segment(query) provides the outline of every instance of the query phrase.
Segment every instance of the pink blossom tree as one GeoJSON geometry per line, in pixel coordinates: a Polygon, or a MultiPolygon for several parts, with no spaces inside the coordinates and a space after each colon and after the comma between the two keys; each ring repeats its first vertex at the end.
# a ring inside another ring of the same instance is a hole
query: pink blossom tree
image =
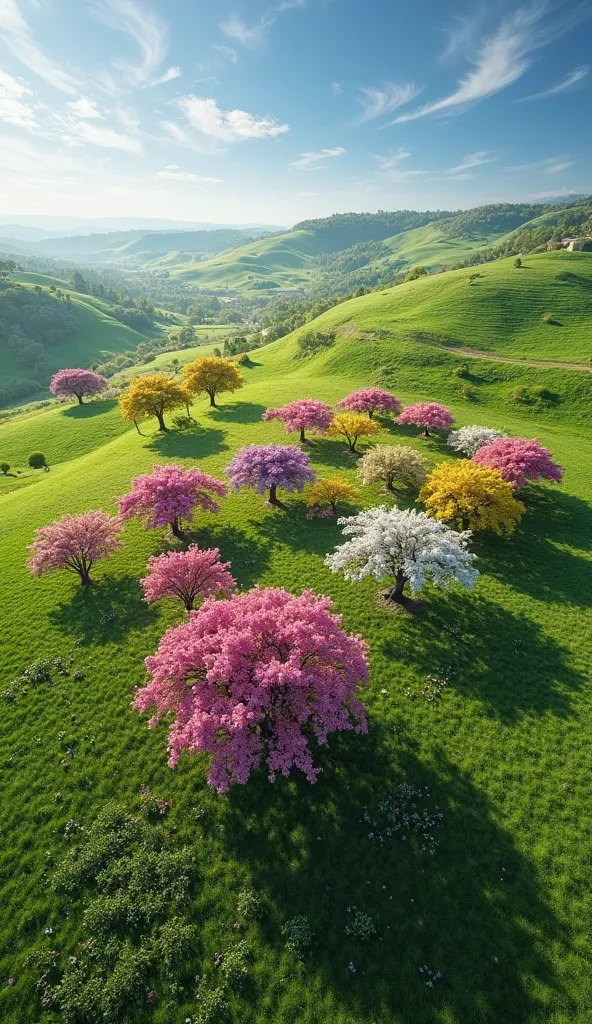
{"type": "Polygon", "coordinates": [[[154,656],[145,659],[150,681],[135,694],[134,705],[138,711],[156,708],[150,726],[171,713],[175,716],[169,732],[170,767],[175,766],[182,751],[212,754],[213,760],[208,777],[209,785],[224,793],[232,783],[245,784],[253,769],[266,762],[270,782],[280,773],[287,777],[293,768],[299,768],[313,784],[319,771],[314,765],[309,743],[312,737],[323,746],[332,732],[346,730],[367,732],[364,710],[357,697],[358,685],[367,683],[367,645],[359,636],[349,636],[341,629],[341,618],[331,613],[331,599],[306,591],[298,598],[279,588],[255,589],[221,602],[209,597],[187,622],[166,631],[154,656]]]}
{"type": "Polygon", "coordinates": [[[219,559],[219,549],[200,549],[193,543],[186,551],[178,552],[174,551],[151,557],[148,561],[149,575],[140,580],[148,604],[165,597],[176,597],[182,601],[188,613],[193,609],[197,598],[229,594],[236,588],[236,582],[229,570],[231,562],[221,563],[219,559]]]}
{"type": "Polygon", "coordinates": [[[446,406],[433,402],[421,402],[405,407],[396,420],[397,424],[413,424],[423,428],[424,437],[429,437],[429,429],[448,429],[454,424],[454,418],[446,406]]]}
{"type": "Polygon", "coordinates": [[[310,467],[308,455],[295,445],[285,445],[269,444],[264,446],[256,445],[245,446],[238,451],[225,471],[230,478],[232,491],[237,491],[244,487],[252,487],[262,494],[269,489],[269,504],[283,507],[277,496],[277,488],[280,487],[290,492],[303,490],[304,484],[315,481],[315,471],[310,467]]]}
{"type": "Polygon", "coordinates": [[[325,433],[333,417],[332,410],[326,403],[311,399],[299,399],[278,408],[269,408],[262,415],[263,420],[281,419],[284,423],[284,432],[288,434],[298,430],[300,434],[300,441],[306,443],[305,429],[309,429],[318,434],[325,433]]]}
{"type": "Polygon", "coordinates": [[[57,372],[50,381],[50,391],[54,394],[63,397],[77,397],[79,405],[83,405],[83,395],[89,395],[98,393],[106,387],[107,382],[104,377],[89,370],[77,368],[75,369],[64,369],[57,372]]]}
{"type": "Polygon", "coordinates": [[[374,415],[375,411],[396,415],[401,411],[401,401],[391,393],[378,387],[369,387],[354,392],[337,402],[337,406],[355,412],[367,412],[371,420],[374,415]]]}
{"type": "Polygon", "coordinates": [[[114,550],[120,546],[121,525],[118,519],[100,510],[94,510],[80,515],[66,515],[59,520],[36,530],[33,542],[29,547],[32,555],[29,561],[29,569],[33,575],[39,576],[54,570],[63,570],[75,572],[79,575],[82,587],[91,584],[90,571],[94,563],[101,559],[109,557],[114,550]]]}
{"type": "Polygon", "coordinates": [[[520,488],[525,487],[529,481],[535,481],[545,479],[561,484],[563,472],[562,468],[552,460],[550,451],[538,443],[537,439],[528,439],[513,437],[504,437],[484,446],[477,451],[473,457],[473,462],[499,470],[505,480],[520,488]]]}
{"type": "Polygon", "coordinates": [[[121,519],[126,520],[135,517],[144,521],[148,529],[169,525],[173,534],[183,540],[182,526],[192,522],[197,507],[217,514],[221,509],[208,492],[220,497],[226,494],[226,484],[196,468],[184,469],[175,463],[164,466],[154,465],[152,473],[141,475],[133,479],[130,493],[119,499],[118,504],[121,519]]]}

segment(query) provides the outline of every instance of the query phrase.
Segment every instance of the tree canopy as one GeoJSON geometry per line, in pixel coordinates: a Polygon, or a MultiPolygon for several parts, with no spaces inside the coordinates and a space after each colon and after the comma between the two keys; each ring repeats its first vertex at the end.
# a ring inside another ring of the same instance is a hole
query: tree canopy
{"type": "Polygon", "coordinates": [[[168,431],[164,418],[164,412],[190,403],[191,397],[187,389],[179,382],[163,373],[156,373],[151,375],[139,376],[132,379],[129,387],[120,399],[120,407],[122,415],[127,420],[136,421],[146,416],[153,416],[157,418],[160,431],[168,431]]]}
{"type": "Polygon", "coordinates": [[[189,394],[196,396],[203,392],[208,393],[211,407],[216,407],[215,395],[225,392],[234,392],[243,386],[244,381],[234,363],[229,360],[214,356],[200,357],[184,366],[183,371],[183,382],[189,394]]]}

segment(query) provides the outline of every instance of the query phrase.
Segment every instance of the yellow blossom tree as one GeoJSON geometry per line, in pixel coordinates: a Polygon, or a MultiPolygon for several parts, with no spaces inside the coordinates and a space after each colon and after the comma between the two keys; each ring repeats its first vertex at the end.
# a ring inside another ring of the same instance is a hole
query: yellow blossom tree
{"type": "Polygon", "coordinates": [[[498,534],[511,534],[524,511],[524,505],[514,497],[513,485],[505,481],[498,470],[477,464],[469,460],[440,463],[429,475],[419,495],[420,501],[424,503],[428,515],[463,530],[492,530],[498,534]]]}
{"type": "Polygon", "coordinates": [[[337,475],[324,479],[320,479],[307,487],[305,492],[306,502],[309,507],[315,506],[325,503],[329,504],[333,513],[336,513],[338,503],[350,503],[358,501],[360,497],[359,491],[346,479],[337,475]]]}
{"type": "Polygon", "coordinates": [[[133,378],[129,387],[120,398],[120,409],[124,419],[133,421],[139,431],[137,420],[152,415],[156,417],[161,431],[169,430],[164,421],[164,412],[180,406],[187,406],[191,399],[189,392],[180,382],[162,373],[156,373],[152,375],[140,376],[133,378]]]}
{"type": "Polygon", "coordinates": [[[210,401],[210,406],[216,407],[216,395],[222,392],[234,392],[243,386],[244,381],[233,362],[223,358],[214,356],[199,357],[183,367],[183,382],[190,394],[196,396],[204,392],[208,394],[210,401]]]}
{"type": "Polygon", "coordinates": [[[378,435],[383,433],[382,429],[378,423],[362,413],[351,412],[337,413],[328,428],[327,433],[329,437],[344,437],[347,442],[349,449],[352,453],[357,453],[356,445],[359,438],[378,435]]]}

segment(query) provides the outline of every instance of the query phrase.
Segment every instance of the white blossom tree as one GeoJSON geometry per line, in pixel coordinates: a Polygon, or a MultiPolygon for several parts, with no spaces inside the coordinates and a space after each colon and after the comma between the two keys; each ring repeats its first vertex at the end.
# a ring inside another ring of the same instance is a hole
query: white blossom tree
{"type": "Polygon", "coordinates": [[[393,491],[395,483],[419,489],[425,481],[427,473],[427,462],[423,456],[408,445],[397,444],[393,445],[379,444],[369,449],[358,464],[358,471],[362,484],[366,485],[383,480],[388,490],[393,491]]]}
{"type": "Polygon", "coordinates": [[[447,444],[456,451],[462,452],[470,459],[480,448],[508,435],[496,429],[477,425],[470,425],[450,432],[447,440],[447,444]]]}
{"type": "Polygon", "coordinates": [[[372,575],[379,581],[391,577],[395,582],[388,598],[404,604],[404,589],[407,584],[414,593],[420,590],[428,577],[436,584],[445,587],[455,581],[471,590],[479,571],[472,566],[476,556],[467,550],[467,542],[471,535],[470,531],[456,532],[440,521],[429,518],[425,513],[414,510],[404,510],[393,507],[381,506],[365,510],[352,517],[339,518],[338,523],[343,526],[343,535],[352,537],[325,558],[326,565],[334,572],[342,572],[347,579],[357,581],[372,575]]]}

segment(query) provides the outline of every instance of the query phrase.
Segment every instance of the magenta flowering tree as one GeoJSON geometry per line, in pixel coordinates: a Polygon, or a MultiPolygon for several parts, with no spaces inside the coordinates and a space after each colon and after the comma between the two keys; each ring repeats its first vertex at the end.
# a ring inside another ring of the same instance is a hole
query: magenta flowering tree
{"type": "Polygon", "coordinates": [[[221,510],[211,494],[222,497],[226,494],[226,487],[224,483],[196,468],[184,469],[175,463],[164,466],[154,465],[152,473],[141,475],[133,479],[130,493],[119,499],[118,504],[121,519],[126,520],[135,517],[144,521],[148,529],[169,525],[173,534],[183,540],[183,526],[192,522],[197,507],[215,514],[221,510]]]}
{"type": "Polygon", "coordinates": [[[148,604],[165,597],[176,597],[182,601],[188,613],[192,610],[197,599],[201,597],[228,595],[235,589],[237,583],[229,571],[230,562],[221,563],[219,557],[219,549],[200,549],[193,543],[186,551],[174,551],[151,557],[148,561],[149,575],[140,580],[148,604]]]}
{"type": "Polygon", "coordinates": [[[332,409],[326,403],[311,399],[299,399],[278,408],[269,408],[262,415],[263,420],[281,419],[284,423],[284,432],[288,434],[296,431],[300,431],[300,442],[306,442],[305,429],[312,430],[316,435],[325,433],[333,417],[332,409]]]}
{"type": "Polygon", "coordinates": [[[477,451],[473,457],[473,462],[499,470],[505,480],[520,488],[525,487],[529,481],[535,481],[545,479],[561,484],[563,472],[562,468],[552,460],[550,451],[539,444],[538,440],[512,437],[504,437],[484,446],[477,451]]]}
{"type": "Polygon", "coordinates": [[[358,636],[349,636],[341,629],[341,618],[331,613],[331,599],[306,590],[299,598],[279,588],[258,588],[226,600],[207,599],[186,623],[166,631],[154,656],[145,659],[150,681],[135,694],[134,707],[140,711],[156,708],[150,726],[171,713],[175,716],[169,732],[169,764],[174,768],[183,749],[190,754],[209,753],[213,758],[207,782],[221,793],[234,783],[245,784],[254,768],[265,762],[272,783],[280,773],[287,777],[293,768],[299,768],[313,784],[320,769],[314,767],[310,742],[312,738],[324,746],[331,732],[347,730],[367,732],[365,712],[357,696],[358,687],[367,682],[367,644],[358,636]]]}
{"type": "Polygon", "coordinates": [[[120,546],[121,525],[118,519],[100,510],[94,510],[76,516],[66,515],[59,520],[36,530],[33,542],[29,547],[32,555],[29,561],[29,569],[33,575],[39,576],[54,570],[65,570],[77,573],[82,586],[87,586],[91,583],[90,570],[98,560],[109,557],[114,550],[120,546]]]}
{"type": "Polygon", "coordinates": [[[396,420],[397,424],[413,424],[423,428],[424,437],[428,437],[430,429],[448,429],[454,424],[454,419],[447,407],[435,402],[421,402],[405,407],[396,420]]]}
{"type": "Polygon", "coordinates": [[[315,471],[310,467],[308,455],[295,445],[285,445],[269,444],[264,446],[251,445],[240,448],[225,471],[230,478],[232,491],[237,491],[244,487],[252,487],[262,494],[269,490],[269,504],[283,507],[277,496],[277,488],[280,487],[290,492],[303,490],[304,484],[315,481],[315,471]]]}
{"type": "Polygon", "coordinates": [[[83,396],[97,394],[106,387],[107,382],[104,377],[89,370],[78,368],[74,369],[64,369],[57,372],[50,381],[50,390],[53,394],[63,397],[77,397],[79,405],[83,405],[83,396]]]}
{"type": "Polygon", "coordinates": [[[401,401],[391,393],[378,387],[369,387],[354,392],[337,402],[337,406],[355,412],[367,412],[371,420],[374,415],[375,411],[396,415],[401,411],[401,401]]]}

